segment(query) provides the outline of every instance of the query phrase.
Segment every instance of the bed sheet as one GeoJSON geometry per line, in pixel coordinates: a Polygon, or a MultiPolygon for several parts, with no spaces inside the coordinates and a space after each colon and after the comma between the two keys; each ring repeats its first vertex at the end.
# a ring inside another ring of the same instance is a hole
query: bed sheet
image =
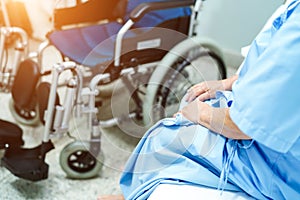
{"type": "Polygon", "coordinates": [[[187,185],[165,184],[161,184],[157,186],[157,187],[152,193],[148,199],[149,200],[167,200],[165,199],[180,200],[186,199],[189,200],[199,200],[203,199],[216,200],[253,200],[255,199],[251,197],[245,193],[241,192],[225,191],[222,192],[215,189],[206,187],[191,185],[187,185]]]}

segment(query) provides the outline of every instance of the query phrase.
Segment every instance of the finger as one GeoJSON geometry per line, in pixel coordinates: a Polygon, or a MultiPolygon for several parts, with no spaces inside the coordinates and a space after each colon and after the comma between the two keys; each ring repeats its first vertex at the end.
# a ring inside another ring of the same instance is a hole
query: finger
{"type": "Polygon", "coordinates": [[[194,91],[189,92],[186,98],[186,101],[189,102],[193,101],[198,95],[199,95],[197,91],[193,90],[194,91]]]}
{"type": "Polygon", "coordinates": [[[186,94],[185,100],[186,102],[190,102],[194,97],[195,96],[193,91],[188,91],[187,96],[186,94]]]}
{"type": "Polygon", "coordinates": [[[189,102],[193,101],[196,98],[200,95],[206,92],[207,90],[207,88],[205,87],[202,86],[204,85],[199,85],[195,87],[191,90],[190,89],[186,97],[186,101],[189,102]]]}
{"type": "Polygon", "coordinates": [[[191,87],[189,90],[194,91],[200,91],[208,89],[207,88],[207,84],[204,83],[206,82],[202,82],[200,83],[199,83],[191,87]]]}
{"type": "Polygon", "coordinates": [[[174,114],[173,115],[174,119],[178,114],[180,114],[183,112],[179,111],[174,114]]]}
{"type": "Polygon", "coordinates": [[[197,97],[198,100],[203,102],[204,101],[212,98],[211,93],[210,91],[205,91],[207,92],[203,93],[197,97]]]}

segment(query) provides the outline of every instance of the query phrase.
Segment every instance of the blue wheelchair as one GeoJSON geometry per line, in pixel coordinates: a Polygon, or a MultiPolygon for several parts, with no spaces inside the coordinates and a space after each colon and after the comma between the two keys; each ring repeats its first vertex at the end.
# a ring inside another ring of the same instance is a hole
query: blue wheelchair
{"type": "MultiPolygon", "coordinates": [[[[96,99],[97,95],[110,95],[113,102],[115,97],[113,91],[103,91],[102,89],[118,80],[122,81],[136,106],[134,110],[129,110],[124,116],[142,121],[144,128],[148,128],[161,118],[172,115],[178,108],[180,100],[188,88],[203,80],[226,78],[226,70],[221,51],[214,42],[198,37],[195,32],[198,14],[202,6],[203,0],[180,0],[176,1],[156,0],[139,0],[119,1],[113,0],[108,4],[95,0],[90,0],[75,7],[54,10],[54,24],[56,29],[48,34],[48,40],[41,45],[37,54],[36,60],[28,59],[21,62],[12,89],[11,110],[18,122],[28,125],[34,125],[41,122],[45,125],[42,144],[34,149],[23,149],[20,140],[19,145],[10,147],[3,138],[6,150],[3,160],[4,166],[17,176],[35,181],[47,178],[48,166],[44,161],[45,154],[55,147],[50,140],[53,135],[62,135],[68,132],[70,118],[74,116],[81,117],[85,115],[88,119],[87,125],[90,130],[90,140],[84,141],[77,140],[64,148],[60,155],[60,165],[69,178],[90,178],[96,176],[102,167],[101,142],[101,134],[100,127],[117,125],[125,117],[106,120],[99,120],[98,103],[96,99]],[[42,70],[42,60],[45,50],[50,46],[55,46],[62,56],[64,62],[54,65],[52,71],[42,70]],[[66,91],[63,104],[57,91],[59,86],[58,82],[59,76],[65,71],[71,72],[65,85],[66,91]],[[51,83],[40,80],[45,76],[52,76],[51,83]],[[83,14],[87,16],[88,12],[83,12],[87,7],[91,16],[72,17],[83,14]],[[91,21],[98,21],[91,26],[91,21]],[[25,162],[29,165],[19,165],[25,162]],[[104,11],[99,13],[98,8],[104,11]],[[96,13],[101,16],[96,17],[96,13]]],[[[131,121],[130,126],[134,126],[135,121],[131,121]]]]}

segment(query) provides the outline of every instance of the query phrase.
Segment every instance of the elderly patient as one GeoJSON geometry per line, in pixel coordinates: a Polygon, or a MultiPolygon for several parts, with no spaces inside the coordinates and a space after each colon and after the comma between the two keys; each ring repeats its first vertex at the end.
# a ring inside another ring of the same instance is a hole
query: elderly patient
{"type": "Polygon", "coordinates": [[[141,140],[128,161],[125,169],[120,180],[120,185],[125,199],[147,199],[159,184],[187,184],[201,187],[205,186],[221,190],[242,191],[257,199],[300,199],[300,95],[299,91],[300,85],[300,0],[289,2],[285,10],[273,19],[269,27],[265,27],[254,40],[244,61],[240,73],[226,80],[199,83],[191,88],[185,98],[188,104],[171,118],[167,118],[160,121],[149,130],[141,140]]]}

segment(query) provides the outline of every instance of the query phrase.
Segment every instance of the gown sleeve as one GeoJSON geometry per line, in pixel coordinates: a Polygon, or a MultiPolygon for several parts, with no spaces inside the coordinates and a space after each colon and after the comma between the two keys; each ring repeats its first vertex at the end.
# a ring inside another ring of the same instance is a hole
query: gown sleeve
{"type": "Polygon", "coordinates": [[[288,151],[297,140],[300,135],[300,37],[300,7],[299,2],[291,8],[287,9],[281,16],[275,19],[270,29],[259,34],[252,44],[249,52],[243,64],[244,65],[239,75],[239,78],[234,85],[232,89],[234,100],[230,109],[230,117],[240,129],[243,132],[256,141],[276,151],[284,153],[288,151]]]}

